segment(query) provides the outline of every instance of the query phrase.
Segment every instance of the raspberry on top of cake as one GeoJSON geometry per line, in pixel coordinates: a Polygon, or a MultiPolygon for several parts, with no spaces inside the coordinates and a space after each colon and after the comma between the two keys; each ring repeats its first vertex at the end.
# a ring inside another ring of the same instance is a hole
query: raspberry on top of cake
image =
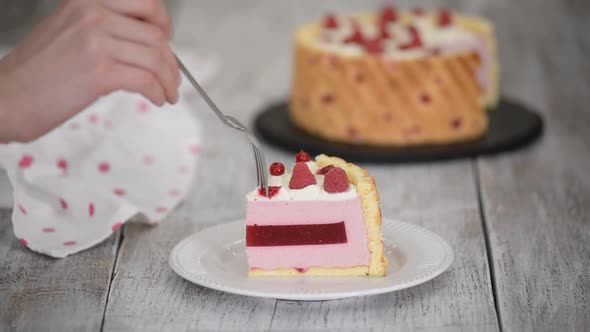
{"type": "Polygon", "coordinates": [[[319,169],[315,161],[311,161],[307,153],[302,151],[296,155],[296,162],[291,172],[286,174],[284,164],[276,162],[270,165],[269,190],[268,194],[264,194],[264,189],[260,188],[251,192],[248,196],[248,201],[258,201],[262,200],[283,201],[344,200],[353,198],[358,196],[354,185],[349,183],[346,173],[343,169],[330,165],[319,169]]]}
{"type": "Polygon", "coordinates": [[[270,167],[269,192],[259,188],[247,194],[246,239],[247,253],[250,276],[383,276],[386,272],[386,265],[381,238],[381,216],[378,196],[373,178],[364,170],[356,165],[347,163],[341,159],[320,155],[313,162],[308,154],[303,151],[297,154],[295,163],[291,172],[287,172],[283,163],[273,163],[270,167]]]}
{"type": "Polygon", "coordinates": [[[449,55],[465,52],[476,51],[480,57],[482,64],[477,74],[481,85],[485,89],[492,60],[486,42],[478,34],[455,23],[456,17],[451,11],[444,9],[427,13],[421,9],[415,9],[411,11],[398,11],[394,6],[385,6],[375,15],[343,16],[327,15],[322,25],[322,31],[316,40],[319,46],[329,51],[340,54],[354,56],[372,55],[385,57],[394,60],[417,59],[435,55],[449,55]]]}

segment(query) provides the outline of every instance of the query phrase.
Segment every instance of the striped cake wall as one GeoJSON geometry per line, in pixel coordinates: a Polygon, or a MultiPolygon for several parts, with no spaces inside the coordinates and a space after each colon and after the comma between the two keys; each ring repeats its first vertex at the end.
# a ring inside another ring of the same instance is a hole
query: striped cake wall
{"type": "Polygon", "coordinates": [[[482,92],[475,74],[480,62],[476,53],[468,53],[449,56],[434,56],[423,59],[397,62],[379,57],[350,57],[325,53],[315,48],[297,45],[295,55],[295,65],[290,115],[300,127],[328,139],[338,141],[389,145],[432,144],[445,143],[477,137],[483,134],[487,128],[486,114],[480,103],[482,92]]]}

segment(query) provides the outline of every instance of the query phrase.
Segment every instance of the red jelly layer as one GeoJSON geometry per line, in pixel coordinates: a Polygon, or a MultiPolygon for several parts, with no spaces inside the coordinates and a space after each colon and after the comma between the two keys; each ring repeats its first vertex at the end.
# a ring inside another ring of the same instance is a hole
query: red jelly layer
{"type": "Polygon", "coordinates": [[[344,221],[336,223],[326,224],[292,225],[261,226],[255,225],[247,225],[246,240],[246,246],[284,246],[307,245],[318,245],[347,243],[346,231],[344,221]]]}

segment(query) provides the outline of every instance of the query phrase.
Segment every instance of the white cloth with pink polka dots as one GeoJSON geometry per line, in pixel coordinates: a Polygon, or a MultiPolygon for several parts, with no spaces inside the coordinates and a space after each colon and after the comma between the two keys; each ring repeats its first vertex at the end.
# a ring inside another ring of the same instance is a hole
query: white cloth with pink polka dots
{"type": "MultiPolygon", "coordinates": [[[[5,168],[13,188],[13,212],[12,217],[15,234],[23,244],[34,251],[54,257],[64,257],[96,245],[108,237],[133,216],[141,214],[146,218],[135,218],[151,223],[158,223],[165,218],[184,197],[189,189],[201,142],[200,127],[185,100],[192,94],[187,82],[183,81],[181,88],[181,99],[177,105],[169,105],[159,108],[154,106],[138,95],[123,92],[119,92],[103,98],[58,128],[34,142],[26,144],[13,143],[0,146],[0,166],[5,168]]],[[[215,64],[201,63],[199,69],[205,79],[212,72],[203,73],[215,64]]]]}

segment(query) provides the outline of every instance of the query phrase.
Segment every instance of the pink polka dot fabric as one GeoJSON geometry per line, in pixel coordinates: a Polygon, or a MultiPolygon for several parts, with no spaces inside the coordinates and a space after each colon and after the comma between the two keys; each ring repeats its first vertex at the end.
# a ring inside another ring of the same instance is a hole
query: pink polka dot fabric
{"type": "Polygon", "coordinates": [[[132,217],[140,212],[148,222],[157,223],[163,220],[186,195],[201,147],[200,128],[188,106],[182,99],[177,105],[157,108],[138,95],[120,92],[102,99],[60,127],[33,143],[0,145],[0,165],[5,168],[13,187],[13,221],[15,234],[22,244],[34,251],[55,257],[64,257],[95,245],[110,236],[132,217]]]}

